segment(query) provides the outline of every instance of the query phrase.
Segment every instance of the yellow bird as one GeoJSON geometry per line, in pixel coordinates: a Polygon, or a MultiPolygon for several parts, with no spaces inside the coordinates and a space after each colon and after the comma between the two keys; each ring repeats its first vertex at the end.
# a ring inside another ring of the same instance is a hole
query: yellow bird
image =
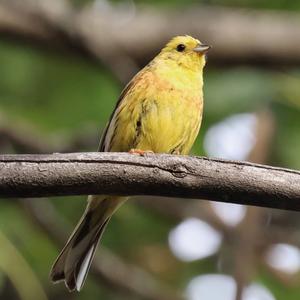
{"type": "MultiPolygon", "coordinates": [[[[177,36],[170,41],[153,60],[138,73],[127,85],[120,96],[115,109],[101,139],[99,151],[143,153],[149,151],[156,153],[188,154],[197,136],[201,124],[203,108],[203,70],[206,60],[205,54],[210,47],[189,36],[177,36]]],[[[53,265],[50,275],[53,282],[64,281],[70,291],[81,289],[84,283],[99,241],[104,230],[112,215],[128,197],[123,197],[100,195],[93,195],[88,197],[88,204],[85,212],[68,241],[53,265]]]]}

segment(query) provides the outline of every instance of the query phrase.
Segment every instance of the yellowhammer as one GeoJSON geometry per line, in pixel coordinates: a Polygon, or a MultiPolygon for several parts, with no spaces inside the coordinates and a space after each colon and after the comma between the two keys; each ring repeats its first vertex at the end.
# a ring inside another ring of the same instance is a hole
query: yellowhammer
{"type": "MultiPolygon", "coordinates": [[[[125,88],[121,94],[102,137],[99,151],[125,152],[129,151],[139,153],[150,151],[156,153],[187,154],[190,150],[198,133],[201,123],[203,107],[203,94],[202,90],[203,82],[202,72],[205,65],[205,54],[210,47],[189,36],[177,36],[170,41],[153,60],[136,75],[125,88]]],[[[75,289],[80,290],[84,283],[99,240],[108,222],[115,211],[128,197],[98,195],[89,196],[86,211],[51,269],[51,279],[55,282],[63,280],[70,291],[75,289]]]]}

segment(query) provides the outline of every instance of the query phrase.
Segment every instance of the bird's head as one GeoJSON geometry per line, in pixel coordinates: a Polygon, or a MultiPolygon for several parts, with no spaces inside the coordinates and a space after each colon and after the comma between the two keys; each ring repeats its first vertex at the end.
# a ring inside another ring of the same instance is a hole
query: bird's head
{"type": "Polygon", "coordinates": [[[196,70],[200,68],[201,69],[204,67],[206,59],[206,53],[211,47],[205,44],[202,44],[199,40],[187,35],[185,36],[177,36],[170,40],[167,44],[162,50],[160,54],[164,59],[171,60],[175,61],[179,65],[192,69],[196,70]]]}

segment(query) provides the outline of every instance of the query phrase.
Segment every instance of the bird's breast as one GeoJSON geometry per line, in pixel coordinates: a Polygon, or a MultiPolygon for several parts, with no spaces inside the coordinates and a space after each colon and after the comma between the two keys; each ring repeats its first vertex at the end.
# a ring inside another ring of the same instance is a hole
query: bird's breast
{"type": "Polygon", "coordinates": [[[190,81],[189,86],[182,86],[182,82],[174,81],[163,78],[159,78],[149,91],[142,104],[143,117],[141,119],[141,135],[138,144],[135,146],[140,149],[146,149],[155,152],[184,154],[188,153],[198,133],[202,116],[202,110],[203,106],[201,86],[198,81],[198,86],[193,86],[190,81]]]}
{"type": "Polygon", "coordinates": [[[146,151],[150,150],[157,153],[168,153],[187,154],[189,151],[198,133],[201,121],[203,104],[202,97],[202,82],[195,77],[180,73],[169,74],[169,77],[164,74],[148,71],[141,74],[133,80],[131,87],[117,108],[111,122],[108,130],[106,142],[108,151],[128,151],[133,148],[146,151]],[[185,79],[180,79],[179,75],[184,76],[185,79]],[[186,77],[191,78],[186,81],[186,77]]]}

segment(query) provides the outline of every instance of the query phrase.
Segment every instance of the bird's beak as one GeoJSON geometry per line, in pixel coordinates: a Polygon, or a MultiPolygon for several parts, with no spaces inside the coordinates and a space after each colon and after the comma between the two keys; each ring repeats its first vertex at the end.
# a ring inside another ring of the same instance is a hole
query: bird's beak
{"type": "Polygon", "coordinates": [[[211,46],[204,44],[199,44],[192,50],[197,53],[204,54],[211,48],[211,46]]]}

